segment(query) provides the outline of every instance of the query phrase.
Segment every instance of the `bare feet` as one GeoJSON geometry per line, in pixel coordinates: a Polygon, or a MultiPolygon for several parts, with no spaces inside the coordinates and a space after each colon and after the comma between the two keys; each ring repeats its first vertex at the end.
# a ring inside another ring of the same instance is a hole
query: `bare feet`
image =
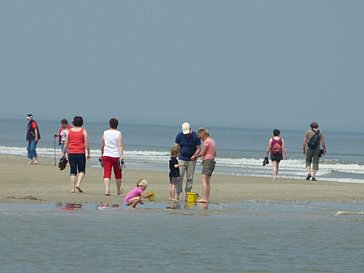
{"type": "Polygon", "coordinates": [[[117,195],[121,195],[124,191],[122,188],[118,193],[117,191],[117,195]]]}
{"type": "Polygon", "coordinates": [[[28,161],[27,165],[32,165],[33,164],[33,160],[29,160],[31,161],[28,161]]]}
{"type": "Polygon", "coordinates": [[[197,203],[208,203],[209,201],[205,199],[199,199],[198,198],[197,203]]]}
{"type": "Polygon", "coordinates": [[[83,190],[78,186],[75,188],[81,193],[83,193],[83,190]]]}

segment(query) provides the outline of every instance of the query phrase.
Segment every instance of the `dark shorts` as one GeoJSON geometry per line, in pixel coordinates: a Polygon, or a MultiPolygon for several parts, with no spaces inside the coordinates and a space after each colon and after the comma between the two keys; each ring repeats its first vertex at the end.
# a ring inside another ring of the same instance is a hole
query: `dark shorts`
{"type": "Polygon", "coordinates": [[[169,177],[170,181],[170,184],[175,185],[178,183],[178,177],[169,177]]]}
{"type": "Polygon", "coordinates": [[[86,158],[85,154],[69,154],[68,157],[69,162],[70,166],[70,174],[73,175],[77,175],[77,171],[83,173],[85,173],[86,163],[86,158]]]}
{"type": "Polygon", "coordinates": [[[282,154],[280,153],[278,154],[271,154],[271,161],[275,161],[280,162],[283,158],[282,154]]]}
{"type": "Polygon", "coordinates": [[[203,160],[202,165],[202,170],[201,174],[204,174],[208,176],[211,176],[215,168],[216,162],[214,159],[209,159],[207,160],[203,160]]]}

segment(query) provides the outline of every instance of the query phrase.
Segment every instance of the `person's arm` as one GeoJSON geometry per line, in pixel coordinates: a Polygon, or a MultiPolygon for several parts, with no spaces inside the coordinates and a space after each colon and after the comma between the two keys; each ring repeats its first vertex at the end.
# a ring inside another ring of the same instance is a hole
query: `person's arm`
{"type": "Polygon", "coordinates": [[[68,146],[69,140],[68,139],[68,135],[67,133],[66,139],[64,145],[64,150],[62,156],[65,157],[65,156],[68,151],[68,146]]]}
{"type": "Polygon", "coordinates": [[[123,160],[123,138],[121,133],[120,132],[118,139],[118,147],[120,156],[120,160],[123,160]]]}
{"type": "MultiPolygon", "coordinates": [[[[196,143],[196,150],[194,154],[191,158],[191,160],[194,160],[201,156],[203,156],[206,152],[206,151],[207,146],[206,145],[206,149],[204,146],[202,150],[201,149],[201,139],[197,138],[196,143]]],[[[207,142],[206,144],[207,145],[207,142]]]]}
{"type": "Polygon", "coordinates": [[[178,168],[182,166],[188,166],[188,163],[177,163],[179,164],[175,164],[174,167],[177,168],[178,168]]]}
{"type": "Polygon", "coordinates": [[[101,155],[105,154],[104,153],[105,142],[104,139],[104,135],[102,135],[101,144],[101,155]]]}
{"type": "Polygon", "coordinates": [[[176,144],[175,142],[174,147],[178,148],[178,150],[180,150],[180,146],[177,142],[176,144]]]}
{"type": "Polygon", "coordinates": [[[195,154],[200,154],[202,157],[204,155],[206,150],[204,146],[201,150],[201,145],[196,145],[196,150],[195,154]]]}
{"type": "Polygon", "coordinates": [[[308,138],[307,134],[305,134],[303,142],[303,148],[302,146],[303,152],[303,154],[306,154],[306,151],[307,147],[306,149],[308,138]]]}
{"type": "Polygon", "coordinates": [[[271,150],[271,146],[272,138],[270,138],[268,142],[268,145],[266,153],[266,156],[267,158],[271,150]]]}
{"type": "Polygon", "coordinates": [[[191,156],[191,160],[195,160],[199,157],[204,156],[206,152],[207,146],[203,146],[201,150],[201,148],[200,145],[195,146],[197,147],[196,151],[192,157],[191,156]]]}
{"type": "Polygon", "coordinates": [[[285,158],[288,159],[288,153],[286,147],[285,142],[282,138],[282,150],[285,155],[285,158]]]}
{"type": "Polygon", "coordinates": [[[182,166],[186,166],[186,164],[189,164],[187,162],[183,163],[179,163],[177,159],[176,162],[178,163],[174,165],[174,168],[178,168],[182,166]]]}
{"type": "Polygon", "coordinates": [[[321,134],[320,140],[321,146],[322,144],[322,149],[324,150],[324,154],[326,154],[326,144],[324,138],[323,134],[322,136],[321,134]]]}
{"type": "Polygon", "coordinates": [[[37,143],[39,139],[39,135],[37,127],[35,130],[34,128],[35,134],[35,140],[37,143]]]}
{"type": "Polygon", "coordinates": [[[154,195],[154,193],[152,192],[147,192],[147,194],[144,190],[141,194],[141,197],[148,199],[154,195]]]}
{"type": "Polygon", "coordinates": [[[54,138],[58,137],[58,143],[60,146],[61,142],[61,138],[62,126],[59,130],[58,134],[54,134],[54,138]]]}
{"type": "Polygon", "coordinates": [[[37,123],[33,121],[32,124],[33,130],[34,128],[35,138],[35,142],[38,142],[39,138],[39,135],[37,123]]]}
{"type": "Polygon", "coordinates": [[[91,159],[90,152],[90,148],[89,143],[87,130],[84,129],[83,131],[84,137],[84,142],[85,148],[87,152],[87,159],[89,160],[91,159]]]}

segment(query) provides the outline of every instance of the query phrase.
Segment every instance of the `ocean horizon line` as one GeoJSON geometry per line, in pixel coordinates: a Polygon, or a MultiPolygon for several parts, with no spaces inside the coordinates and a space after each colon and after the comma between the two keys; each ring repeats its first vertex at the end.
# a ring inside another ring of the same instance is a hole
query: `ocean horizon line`
{"type": "MultiPolygon", "coordinates": [[[[182,123],[186,121],[190,122],[192,129],[196,130],[201,127],[213,128],[238,129],[254,130],[271,131],[277,128],[283,131],[300,131],[304,132],[305,130],[309,129],[309,125],[305,126],[282,126],[260,125],[253,126],[249,125],[244,125],[240,126],[237,124],[225,124],[218,123],[214,124],[210,122],[192,121],[187,119],[178,121],[163,121],[165,122],[157,121],[142,120],[136,119],[124,119],[126,120],[121,119],[116,116],[119,120],[120,124],[132,125],[155,126],[180,127],[182,123]],[[192,126],[195,124],[201,124],[197,126],[192,126]]],[[[346,133],[355,133],[364,134],[364,130],[355,130],[353,129],[345,130],[333,128],[332,126],[329,126],[324,129],[325,132],[346,133]]],[[[84,123],[86,124],[101,123],[105,123],[105,127],[108,127],[108,122],[111,117],[105,119],[97,118],[91,118],[91,122],[86,116],[84,123]]],[[[40,122],[53,122],[60,123],[60,120],[65,117],[56,118],[54,117],[47,117],[45,118],[34,119],[40,122]]],[[[17,117],[11,117],[7,118],[1,117],[0,120],[7,121],[23,121],[27,122],[25,118],[17,117]]],[[[71,123],[71,118],[66,119],[71,123]]],[[[342,126],[338,126],[338,128],[342,128],[342,126]]],[[[320,126],[324,128],[326,127],[320,126]]]]}

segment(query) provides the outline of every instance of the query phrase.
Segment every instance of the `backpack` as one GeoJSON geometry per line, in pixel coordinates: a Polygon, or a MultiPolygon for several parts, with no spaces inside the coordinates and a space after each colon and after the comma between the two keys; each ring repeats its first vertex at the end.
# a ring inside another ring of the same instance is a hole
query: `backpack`
{"type": "Polygon", "coordinates": [[[315,150],[318,146],[320,143],[320,138],[319,133],[320,135],[320,130],[317,130],[313,136],[311,137],[307,143],[308,148],[312,150],[315,150]]]}
{"type": "Polygon", "coordinates": [[[282,152],[282,141],[281,139],[277,140],[276,141],[273,137],[272,139],[271,148],[271,153],[274,154],[281,154],[282,152]]]}

